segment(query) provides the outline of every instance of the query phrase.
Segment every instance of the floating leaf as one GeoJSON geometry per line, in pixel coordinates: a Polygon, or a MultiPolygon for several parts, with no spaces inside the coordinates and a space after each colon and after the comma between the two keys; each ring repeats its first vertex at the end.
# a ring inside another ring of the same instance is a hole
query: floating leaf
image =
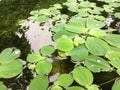
{"type": "Polygon", "coordinates": [[[88,55],[88,52],[84,45],[80,45],[80,46],[73,49],[69,52],[69,54],[71,57],[73,61],[81,61],[85,59],[88,55]]]}
{"type": "Polygon", "coordinates": [[[7,48],[3,50],[0,54],[0,63],[7,63],[16,59],[20,56],[21,52],[19,49],[7,48]]]}
{"type": "Polygon", "coordinates": [[[35,21],[37,18],[37,16],[31,16],[27,18],[30,20],[35,21]]]}
{"type": "Polygon", "coordinates": [[[43,75],[40,75],[36,77],[31,81],[29,88],[31,90],[47,90],[49,83],[49,81],[47,77],[43,75]]]}
{"type": "Polygon", "coordinates": [[[114,34],[109,34],[104,37],[102,38],[109,43],[109,44],[114,46],[120,48],[120,35],[114,34]]]}
{"type": "Polygon", "coordinates": [[[11,78],[16,76],[20,73],[21,73],[23,68],[23,64],[18,60],[16,60],[6,63],[0,65],[0,78],[11,78]]]}
{"type": "Polygon", "coordinates": [[[42,16],[38,16],[36,20],[40,22],[45,22],[49,20],[49,17],[48,17],[44,15],[40,15],[42,16]]]}
{"type": "Polygon", "coordinates": [[[85,67],[86,65],[88,69],[94,72],[107,71],[111,70],[110,69],[110,66],[103,58],[93,55],[89,56],[88,56],[85,61],[84,63],[85,67]]]}
{"type": "Polygon", "coordinates": [[[67,90],[85,90],[85,89],[79,86],[70,86],[72,87],[68,87],[67,90]]]}
{"type": "Polygon", "coordinates": [[[61,29],[60,31],[56,32],[56,34],[54,34],[53,39],[55,41],[60,38],[62,37],[60,36],[66,35],[67,37],[71,37],[71,38],[75,36],[75,34],[66,30],[61,29]]]}
{"type": "Polygon", "coordinates": [[[61,9],[62,8],[61,4],[54,4],[53,6],[57,9],[61,9]]]}
{"type": "Polygon", "coordinates": [[[33,54],[29,54],[27,57],[27,61],[30,62],[37,62],[41,60],[43,58],[39,55],[41,54],[34,53],[33,54]]]}
{"type": "Polygon", "coordinates": [[[97,55],[101,56],[105,54],[106,52],[110,50],[110,48],[106,42],[98,38],[92,37],[88,37],[86,41],[86,46],[88,49],[88,51],[94,55],[97,55]]]}
{"type": "Polygon", "coordinates": [[[40,9],[39,11],[39,15],[48,15],[49,17],[50,13],[50,10],[48,9],[40,9]]]}
{"type": "Polygon", "coordinates": [[[62,51],[68,51],[72,50],[74,46],[73,47],[73,42],[71,38],[67,37],[62,37],[58,39],[57,42],[57,46],[56,44],[57,48],[58,49],[62,51]]]}
{"type": "Polygon", "coordinates": [[[50,73],[52,69],[52,65],[51,62],[50,62],[46,60],[41,60],[43,61],[38,62],[36,65],[35,69],[38,74],[46,74],[50,73]]]}
{"type": "Polygon", "coordinates": [[[59,86],[55,86],[50,89],[52,90],[64,90],[59,86]]]}
{"type": "Polygon", "coordinates": [[[104,55],[110,60],[110,64],[111,64],[115,67],[119,69],[120,69],[120,52],[114,51],[109,51],[104,55]]]}
{"type": "Polygon", "coordinates": [[[88,90],[99,90],[98,86],[96,85],[92,85],[88,87],[88,90]]]}
{"type": "Polygon", "coordinates": [[[47,56],[51,54],[55,51],[54,47],[51,45],[46,45],[48,46],[43,46],[40,50],[40,51],[42,55],[43,56],[47,56]]]}
{"type": "Polygon", "coordinates": [[[33,10],[35,11],[31,11],[30,14],[31,15],[38,15],[38,13],[39,15],[38,10],[33,10]]]}
{"type": "Polygon", "coordinates": [[[75,36],[74,41],[76,43],[81,44],[85,43],[85,40],[82,38],[78,36],[75,36]]]}
{"type": "Polygon", "coordinates": [[[104,22],[95,20],[93,17],[88,17],[87,20],[87,28],[92,29],[90,30],[94,29],[98,29],[101,28],[105,26],[105,23],[104,22]]]}
{"type": "Polygon", "coordinates": [[[1,81],[0,83],[0,89],[3,90],[7,90],[7,88],[1,81]]]}
{"type": "Polygon", "coordinates": [[[54,83],[55,85],[59,85],[64,87],[69,86],[73,83],[73,79],[71,75],[69,74],[61,74],[58,78],[54,83]]]}
{"type": "Polygon", "coordinates": [[[96,30],[90,30],[89,33],[90,35],[100,38],[104,36],[106,36],[106,35],[105,31],[98,29],[94,29],[96,30]]]}
{"type": "Polygon", "coordinates": [[[117,51],[120,52],[120,48],[115,47],[111,46],[110,45],[110,49],[113,51],[117,51]]]}
{"type": "Polygon", "coordinates": [[[73,77],[75,81],[81,85],[86,87],[87,86],[91,85],[93,82],[93,76],[91,72],[86,68],[81,66],[77,66],[79,67],[74,68],[73,73],[73,77]]]}
{"type": "Polygon", "coordinates": [[[116,80],[118,81],[115,81],[112,87],[112,90],[119,90],[120,88],[120,80],[116,80]]]}

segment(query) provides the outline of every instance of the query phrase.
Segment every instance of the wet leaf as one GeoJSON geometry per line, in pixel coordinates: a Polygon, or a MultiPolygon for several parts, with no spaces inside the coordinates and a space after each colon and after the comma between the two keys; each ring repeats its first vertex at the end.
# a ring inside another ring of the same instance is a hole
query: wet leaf
{"type": "Polygon", "coordinates": [[[21,52],[19,49],[7,48],[3,50],[0,54],[0,63],[7,63],[12,61],[16,59],[20,56],[21,52]]]}
{"type": "Polygon", "coordinates": [[[88,49],[88,51],[94,55],[99,55],[100,56],[105,55],[106,52],[110,50],[110,48],[106,42],[98,38],[92,37],[88,37],[86,41],[86,46],[88,49]]]}
{"type": "Polygon", "coordinates": [[[31,81],[29,88],[31,90],[47,90],[49,83],[49,81],[47,77],[43,75],[40,75],[36,77],[31,81]]]}
{"type": "Polygon", "coordinates": [[[73,72],[71,73],[73,73],[73,77],[75,81],[81,85],[86,87],[87,86],[91,85],[93,82],[93,76],[91,72],[86,68],[81,66],[77,66],[79,67],[74,68],[73,72]]]}
{"type": "Polygon", "coordinates": [[[41,61],[36,64],[35,71],[39,74],[46,74],[50,73],[52,69],[52,65],[51,62],[50,62],[46,60],[43,60],[41,61]]]}
{"type": "Polygon", "coordinates": [[[103,58],[93,55],[89,56],[88,56],[85,61],[84,64],[87,68],[93,72],[107,71],[111,70],[110,69],[110,65],[107,63],[108,62],[103,59],[103,58]]]}
{"type": "Polygon", "coordinates": [[[40,16],[38,16],[36,20],[40,22],[45,22],[49,20],[49,17],[48,17],[44,15],[40,16]]]}

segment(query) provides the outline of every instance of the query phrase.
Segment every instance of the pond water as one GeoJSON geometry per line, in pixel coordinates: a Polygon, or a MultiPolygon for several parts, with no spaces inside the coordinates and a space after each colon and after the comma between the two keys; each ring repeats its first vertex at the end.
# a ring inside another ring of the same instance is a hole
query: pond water
{"type": "MultiPolygon", "coordinates": [[[[26,56],[33,51],[38,53],[40,48],[45,45],[52,44],[50,45],[55,45],[55,44],[51,39],[51,35],[52,35],[48,30],[50,26],[51,28],[51,22],[46,23],[44,27],[45,31],[41,29],[44,28],[39,26],[40,23],[38,22],[33,22],[25,20],[28,18],[30,11],[42,8],[46,8],[50,5],[54,3],[61,3],[66,0],[3,0],[1,1],[0,2],[0,52],[4,49],[8,47],[15,47],[21,50],[22,54],[21,55],[21,59],[26,60],[26,56]]],[[[29,85],[30,81],[33,77],[32,73],[31,72],[28,68],[25,67],[22,74],[14,78],[8,79],[0,79],[0,80],[4,82],[4,83],[9,89],[10,90],[26,90],[26,87],[29,85]]],[[[53,75],[53,73],[59,72],[63,73],[66,72],[70,72],[74,65],[71,61],[70,63],[70,59],[62,60],[56,60],[56,58],[52,66],[58,68],[56,69],[50,74],[53,75]],[[65,70],[60,68],[64,68],[66,69],[65,70]],[[69,68],[69,70],[68,70],[65,68],[69,68]]],[[[112,78],[117,77],[117,73],[113,73],[113,75],[109,77],[108,78],[109,73],[101,73],[103,74],[102,76],[106,75],[106,77],[102,77],[101,76],[100,78],[101,74],[97,74],[93,75],[97,77],[94,79],[98,81],[93,81],[99,85],[101,83],[107,81],[107,77],[108,79],[108,80],[112,78]],[[104,79],[104,81],[100,81],[101,79],[102,78],[104,79]]],[[[106,90],[114,83],[112,81],[112,84],[110,82],[109,86],[103,86],[104,89],[102,90],[106,90]]],[[[95,0],[90,0],[93,1],[95,0]]]]}

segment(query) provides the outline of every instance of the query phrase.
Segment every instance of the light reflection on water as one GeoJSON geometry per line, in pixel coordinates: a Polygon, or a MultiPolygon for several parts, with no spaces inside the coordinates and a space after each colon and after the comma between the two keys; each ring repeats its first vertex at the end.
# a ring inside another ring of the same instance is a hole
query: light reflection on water
{"type": "Polygon", "coordinates": [[[40,26],[40,23],[39,22],[25,21],[21,24],[24,26],[29,26],[29,30],[25,33],[26,37],[28,40],[30,44],[33,51],[37,53],[38,53],[40,48],[46,45],[55,45],[55,44],[51,39],[52,33],[48,31],[51,26],[52,28],[52,23],[50,21],[46,23],[45,24],[44,26],[40,26]],[[41,29],[44,28],[44,30],[41,29]]]}

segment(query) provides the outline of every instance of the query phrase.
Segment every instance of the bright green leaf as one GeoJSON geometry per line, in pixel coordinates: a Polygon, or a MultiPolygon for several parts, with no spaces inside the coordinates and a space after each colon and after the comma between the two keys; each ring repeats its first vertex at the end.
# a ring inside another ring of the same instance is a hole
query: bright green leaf
{"type": "Polygon", "coordinates": [[[41,60],[43,58],[39,55],[41,54],[34,53],[32,54],[28,54],[27,59],[28,62],[37,62],[41,60]]]}
{"type": "Polygon", "coordinates": [[[81,61],[85,59],[88,55],[88,52],[85,46],[84,45],[80,45],[80,46],[73,49],[69,52],[69,54],[71,57],[73,61],[81,61]]]}
{"type": "Polygon", "coordinates": [[[7,90],[7,88],[1,81],[0,84],[0,90],[7,90]]]}
{"type": "Polygon", "coordinates": [[[49,17],[48,17],[44,15],[40,16],[39,16],[35,19],[40,22],[45,22],[49,20],[49,17]]]}
{"type": "Polygon", "coordinates": [[[58,78],[54,83],[56,84],[54,85],[59,85],[64,87],[69,86],[73,83],[73,79],[71,75],[69,74],[61,74],[58,78]]]}
{"type": "Polygon", "coordinates": [[[41,61],[36,64],[35,71],[39,74],[46,74],[50,73],[52,69],[52,65],[51,62],[50,62],[46,60],[43,60],[41,61]]]}
{"type": "Polygon", "coordinates": [[[84,64],[88,69],[94,72],[107,71],[111,70],[110,69],[110,65],[107,63],[108,62],[103,59],[103,58],[93,55],[89,56],[88,56],[85,61],[84,64]]]}
{"type": "Polygon", "coordinates": [[[106,52],[110,50],[110,48],[106,42],[98,38],[92,37],[88,37],[86,41],[86,46],[88,49],[88,51],[94,55],[97,55],[101,56],[105,54],[106,52]]]}
{"type": "Polygon", "coordinates": [[[92,85],[88,87],[88,90],[99,90],[98,86],[96,85],[92,85]]]}
{"type": "Polygon", "coordinates": [[[116,80],[118,81],[115,81],[112,87],[112,90],[119,90],[120,88],[120,80],[116,80]]]}
{"type": "Polygon", "coordinates": [[[73,47],[73,42],[71,38],[67,37],[62,37],[57,40],[57,45],[56,45],[58,50],[64,51],[68,51],[72,50],[74,46],[73,47]]]}
{"type": "Polygon", "coordinates": [[[43,75],[40,75],[36,77],[31,81],[29,88],[29,90],[47,90],[49,83],[49,81],[47,77],[43,75]]]}
{"type": "Polygon", "coordinates": [[[91,72],[86,68],[81,66],[77,66],[79,67],[74,68],[73,72],[71,73],[73,73],[73,77],[75,81],[81,85],[86,87],[92,84],[93,82],[93,76],[91,72]]]}
{"type": "Polygon", "coordinates": [[[40,51],[42,55],[43,56],[47,56],[51,54],[55,51],[54,47],[51,45],[46,45],[48,46],[43,46],[40,50],[40,51]]]}
{"type": "Polygon", "coordinates": [[[72,87],[68,87],[67,90],[85,90],[85,89],[79,86],[70,86],[72,87]]]}
{"type": "Polygon", "coordinates": [[[52,90],[64,90],[59,86],[55,86],[50,89],[52,90]]]}

